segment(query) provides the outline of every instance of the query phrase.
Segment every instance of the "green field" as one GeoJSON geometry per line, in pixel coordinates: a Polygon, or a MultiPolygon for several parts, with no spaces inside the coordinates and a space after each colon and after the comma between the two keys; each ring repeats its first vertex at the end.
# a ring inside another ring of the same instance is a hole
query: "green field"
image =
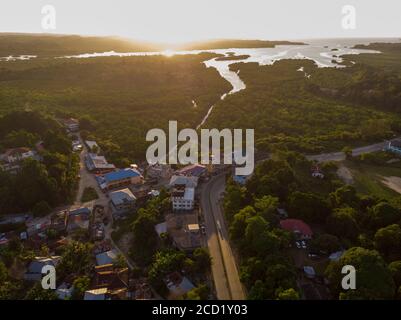
{"type": "Polygon", "coordinates": [[[393,190],[389,188],[382,183],[383,177],[388,177],[392,176],[401,177],[401,164],[386,165],[358,164],[350,162],[346,162],[345,165],[351,170],[353,177],[354,181],[354,185],[358,192],[365,194],[369,194],[374,195],[380,198],[390,199],[400,195],[393,190]]]}

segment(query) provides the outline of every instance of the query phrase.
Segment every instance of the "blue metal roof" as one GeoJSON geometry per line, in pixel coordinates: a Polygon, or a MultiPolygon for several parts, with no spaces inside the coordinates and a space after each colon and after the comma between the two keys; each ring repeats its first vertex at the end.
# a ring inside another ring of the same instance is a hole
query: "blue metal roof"
{"type": "Polygon", "coordinates": [[[133,169],[122,169],[124,170],[120,170],[108,173],[104,175],[104,178],[106,182],[111,182],[135,177],[140,176],[140,173],[133,169]]]}

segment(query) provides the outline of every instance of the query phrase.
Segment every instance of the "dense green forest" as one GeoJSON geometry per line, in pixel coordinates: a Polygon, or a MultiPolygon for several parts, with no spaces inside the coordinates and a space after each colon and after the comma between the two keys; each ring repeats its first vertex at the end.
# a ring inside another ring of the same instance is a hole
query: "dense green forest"
{"type": "Polygon", "coordinates": [[[329,279],[332,297],[343,299],[392,299],[398,297],[401,292],[400,282],[401,260],[401,197],[396,197],[389,201],[373,195],[361,195],[351,186],[342,184],[335,175],[336,167],[335,163],[326,163],[321,167],[326,176],[323,180],[310,177],[311,163],[301,155],[293,152],[276,152],[271,160],[265,161],[256,167],[254,174],[243,187],[229,180],[224,203],[225,212],[229,225],[229,233],[241,256],[240,271],[241,280],[248,289],[250,299],[282,299],[290,294],[291,300],[299,297],[296,281],[301,271],[294,266],[293,255],[289,247],[293,240],[292,235],[279,228],[276,212],[277,207],[286,208],[290,218],[302,219],[316,230],[309,247],[323,257],[342,248],[347,250],[338,262],[330,262],[322,273],[329,279]],[[346,264],[355,266],[358,271],[358,284],[356,290],[345,291],[340,287],[341,267],[346,264]]]}
{"type": "Polygon", "coordinates": [[[0,154],[8,148],[27,147],[34,149],[37,142],[42,141],[44,150],[37,150],[41,159],[25,159],[16,174],[0,170],[0,178],[2,182],[0,189],[0,214],[24,212],[31,212],[35,215],[47,214],[53,206],[67,203],[73,199],[75,193],[79,163],[78,156],[71,153],[71,141],[66,135],[64,129],[53,119],[37,112],[27,111],[15,111],[0,117],[0,154]]]}
{"type": "Polygon", "coordinates": [[[230,90],[231,86],[226,80],[222,79],[214,68],[206,68],[202,62],[215,56],[209,54],[168,57],[161,56],[143,57],[115,57],[84,59],[71,59],[38,60],[0,63],[0,114],[10,110],[23,108],[28,105],[35,110],[40,110],[58,116],[72,116],[81,119],[82,136],[96,139],[111,161],[120,166],[144,159],[147,146],[145,139],[146,133],[150,128],[167,128],[169,120],[177,120],[180,127],[195,127],[201,120],[209,107],[224,93],[230,90]],[[193,105],[192,101],[196,102],[197,108],[193,105]]]}
{"type": "Polygon", "coordinates": [[[187,50],[195,50],[218,49],[241,48],[271,48],[277,45],[302,45],[305,43],[301,42],[279,41],[257,40],[246,40],[224,39],[218,39],[214,40],[204,41],[185,44],[178,47],[178,49],[187,50]]]}
{"type": "Polygon", "coordinates": [[[149,43],[142,43],[116,37],[94,37],[74,35],[31,34],[5,33],[0,33],[0,56],[19,55],[25,54],[32,55],[36,55],[44,57],[85,53],[114,51],[119,52],[146,51],[157,51],[161,48],[149,43]]]}
{"type": "Polygon", "coordinates": [[[376,61],[384,58],[379,53],[345,57],[356,61],[360,57],[362,62],[351,65],[347,68],[319,68],[310,60],[281,60],[272,65],[260,66],[255,63],[239,63],[229,66],[234,71],[240,70],[242,79],[247,85],[246,89],[217,103],[208,123],[210,127],[227,128],[255,128],[257,148],[261,150],[270,150],[275,146],[286,147],[290,149],[310,153],[317,153],[328,150],[340,150],[345,145],[363,144],[384,139],[401,132],[400,120],[401,82],[399,70],[401,64],[398,50],[389,50],[385,55],[397,57],[398,65],[393,58],[393,67],[391,72],[376,65],[376,61]],[[300,67],[304,67],[304,72],[297,71],[300,67]],[[305,73],[311,76],[306,78],[305,73]]]}

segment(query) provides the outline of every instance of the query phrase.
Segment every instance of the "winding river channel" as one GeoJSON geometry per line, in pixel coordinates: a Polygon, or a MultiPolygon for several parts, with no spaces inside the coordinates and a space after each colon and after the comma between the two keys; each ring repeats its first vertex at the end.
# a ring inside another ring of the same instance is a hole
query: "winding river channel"
{"type": "MultiPolygon", "coordinates": [[[[241,79],[238,73],[230,70],[230,65],[238,62],[248,63],[253,62],[262,65],[270,65],[280,60],[287,59],[306,59],[313,60],[319,68],[329,67],[340,68],[346,67],[340,64],[343,60],[342,55],[353,54],[370,53],[374,54],[381,53],[378,51],[352,48],[357,44],[368,44],[374,42],[399,42],[399,39],[365,39],[324,39],[302,40],[306,45],[280,45],[273,48],[238,48],[203,50],[175,51],[168,50],[163,52],[133,52],[121,53],[113,51],[100,53],[87,53],[76,55],[57,57],[61,59],[107,57],[151,56],[158,55],[172,56],[177,55],[198,54],[204,52],[214,53],[225,56],[237,57],[237,59],[229,60],[219,60],[217,57],[203,62],[205,65],[216,69],[222,77],[230,83],[232,87],[231,91],[226,93],[221,96],[222,101],[228,95],[238,92],[245,89],[246,85],[241,79]],[[243,56],[243,59],[238,59],[238,56],[243,56]]],[[[36,56],[24,55],[18,56],[0,57],[0,61],[4,61],[27,60],[36,58],[36,56]]],[[[204,125],[213,110],[214,106],[211,106],[197,127],[197,129],[204,125]]],[[[303,67],[296,71],[304,72],[303,67]]],[[[196,101],[191,102],[196,106],[196,101]]],[[[306,78],[310,76],[305,73],[306,78]]]]}

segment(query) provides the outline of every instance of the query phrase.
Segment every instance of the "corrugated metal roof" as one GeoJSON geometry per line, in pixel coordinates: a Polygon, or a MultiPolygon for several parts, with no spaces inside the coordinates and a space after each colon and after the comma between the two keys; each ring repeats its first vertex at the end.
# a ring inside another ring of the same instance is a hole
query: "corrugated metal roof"
{"type": "Polygon", "coordinates": [[[135,177],[140,176],[140,173],[137,171],[133,169],[123,169],[121,170],[120,170],[108,173],[104,175],[104,178],[106,182],[111,182],[125,179],[135,177]]]}

